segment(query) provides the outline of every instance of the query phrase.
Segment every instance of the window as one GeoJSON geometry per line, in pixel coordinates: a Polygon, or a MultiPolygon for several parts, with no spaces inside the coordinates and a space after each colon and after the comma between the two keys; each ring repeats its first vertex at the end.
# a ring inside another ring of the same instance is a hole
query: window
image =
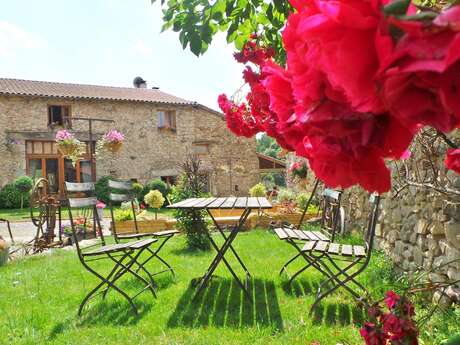
{"type": "Polygon", "coordinates": [[[57,126],[70,127],[70,108],[69,106],[57,105],[49,105],[48,108],[48,126],[53,127],[57,126]]]}
{"type": "Polygon", "coordinates": [[[176,129],[176,112],[174,111],[159,111],[158,114],[158,128],[161,129],[169,129],[175,131],[176,129]]]}
{"type": "Polygon", "coordinates": [[[192,152],[196,155],[205,155],[209,153],[209,145],[207,144],[193,144],[192,147],[192,152]]]}

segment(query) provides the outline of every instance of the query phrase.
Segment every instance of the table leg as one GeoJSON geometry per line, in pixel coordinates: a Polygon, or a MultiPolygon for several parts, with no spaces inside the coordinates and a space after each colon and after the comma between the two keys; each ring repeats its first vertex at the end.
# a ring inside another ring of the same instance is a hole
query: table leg
{"type": "Polygon", "coordinates": [[[211,278],[213,273],[219,264],[221,260],[223,261],[237,282],[243,290],[246,296],[252,301],[252,297],[249,293],[245,285],[241,281],[233,270],[228,262],[225,258],[225,254],[227,250],[231,247],[231,244],[236,237],[238,233],[241,229],[248,216],[251,211],[250,209],[246,209],[243,213],[241,217],[238,225],[233,228],[230,234],[226,239],[224,243],[220,249],[215,242],[210,237],[211,243],[217,252],[217,254],[207,271],[203,277],[200,282],[197,290],[195,294],[194,298],[202,291],[204,287],[211,278]]]}

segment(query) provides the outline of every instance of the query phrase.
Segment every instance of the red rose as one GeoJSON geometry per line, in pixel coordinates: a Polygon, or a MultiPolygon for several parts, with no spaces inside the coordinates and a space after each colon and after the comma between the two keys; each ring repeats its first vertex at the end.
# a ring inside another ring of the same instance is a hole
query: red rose
{"type": "Polygon", "coordinates": [[[292,2],[298,12],[289,16],[286,28],[283,34],[283,40],[287,54],[287,66],[293,77],[293,87],[295,96],[305,104],[298,104],[306,109],[326,95],[332,100],[349,104],[354,111],[379,113],[385,110],[379,98],[374,78],[379,68],[379,59],[375,39],[378,29],[379,21],[383,18],[381,10],[381,2],[376,0],[339,0],[335,1],[319,0],[309,0],[301,2],[292,2]]]}
{"type": "Polygon", "coordinates": [[[400,319],[395,315],[390,313],[382,315],[383,325],[383,331],[389,335],[391,340],[398,340],[404,337],[403,327],[402,327],[400,319]]]}
{"type": "Polygon", "coordinates": [[[367,345],[386,345],[386,341],[387,339],[386,335],[376,328],[375,324],[367,322],[366,322],[362,328],[360,330],[360,334],[365,341],[367,345]]]}
{"type": "Polygon", "coordinates": [[[383,97],[392,114],[410,126],[419,125],[428,125],[446,133],[460,126],[460,100],[458,93],[460,86],[460,9],[456,6],[442,13],[429,25],[423,25],[422,22],[406,21],[391,19],[391,23],[404,32],[404,36],[397,43],[391,58],[386,64],[383,80],[383,97]]]}
{"type": "Polygon", "coordinates": [[[449,149],[445,160],[445,164],[447,168],[454,171],[459,174],[460,174],[460,148],[458,149],[449,149]]]}

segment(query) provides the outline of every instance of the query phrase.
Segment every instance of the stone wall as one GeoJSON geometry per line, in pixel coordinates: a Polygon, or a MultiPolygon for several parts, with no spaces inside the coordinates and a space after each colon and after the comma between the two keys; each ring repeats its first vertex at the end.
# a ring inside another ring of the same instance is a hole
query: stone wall
{"type": "MultiPolygon", "coordinates": [[[[142,182],[161,176],[173,176],[179,173],[181,163],[186,155],[193,152],[193,145],[197,143],[208,145],[210,151],[200,156],[209,175],[212,192],[217,195],[247,195],[248,189],[258,181],[258,163],[255,146],[255,139],[237,138],[228,131],[223,117],[218,114],[199,107],[163,105],[148,103],[115,101],[67,100],[49,98],[0,96],[0,155],[2,163],[0,167],[0,187],[19,176],[25,174],[26,169],[25,148],[25,139],[39,135],[43,140],[54,140],[54,133],[47,128],[47,105],[70,105],[72,117],[93,117],[113,119],[115,124],[95,123],[94,131],[100,135],[112,127],[121,130],[126,135],[126,143],[119,154],[114,156],[100,157],[97,162],[97,176],[112,175],[122,178],[135,178],[142,182]],[[176,110],[177,132],[157,129],[158,110],[176,110]]],[[[73,121],[72,129],[76,132],[87,132],[87,122],[73,121]]]]}

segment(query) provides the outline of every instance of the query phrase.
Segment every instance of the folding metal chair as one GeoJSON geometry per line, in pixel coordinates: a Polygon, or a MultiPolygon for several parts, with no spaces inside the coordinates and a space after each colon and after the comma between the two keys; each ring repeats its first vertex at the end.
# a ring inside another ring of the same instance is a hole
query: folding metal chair
{"type": "Polygon", "coordinates": [[[315,264],[316,258],[306,258],[308,254],[302,252],[302,248],[305,242],[310,242],[321,241],[325,242],[334,241],[336,236],[338,226],[338,222],[341,206],[341,198],[342,192],[326,188],[322,194],[323,198],[322,214],[321,218],[319,231],[309,231],[299,230],[301,226],[307,210],[316,192],[320,180],[316,180],[314,187],[297,228],[289,227],[278,228],[274,229],[279,239],[285,241],[295,248],[297,253],[283,265],[280,271],[280,275],[284,272],[288,275],[289,279],[288,284],[291,284],[294,279],[312,265],[321,272],[321,268],[315,264]],[[286,268],[301,257],[308,261],[306,265],[290,276],[286,268]]]}
{"type": "Polygon", "coordinates": [[[116,291],[128,301],[137,316],[138,312],[133,300],[147,289],[151,291],[153,296],[157,297],[153,288],[153,279],[150,273],[138,263],[139,256],[157,239],[147,239],[121,244],[106,244],[99,218],[96,210],[97,198],[93,196],[88,196],[83,194],[90,194],[94,192],[94,183],[75,183],[65,182],[66,192],[75,195],[68,198],[68,212],[75,244],[80,262],[91,273],[98,278],[101,282],[88,293],[82,301],[77,314],[80,315],[85,305],[93,298],[102,293],[104,299],[110,288],[116,291]],[[93,217],[93,230],[98,230],[99,240],[95,239],[98,243],[82,248],[79,243],[73,213],[77,209],[79,210],[84,209],[92,211],[93,217]],[[118,280],[127,273],[129,273],[145,285],[141,290],[131,297],[116,284],[118,280]],[[111,264],[113,265],[108,276],[96,271],[89,263],[98,260],[109,259],[111,264]],[[134,265],[139,266],[147,275],[150,281],[148,281],[132,269],[134,265]]]}
{"type": "Polygon", "coordinates": [[[355,279],[368,265],[371,258],[375,233],[375,228],[377,223],[380,199],[379,195],[372,195],[370,199],[371,206],[371,210],[365,235],[365,245],[349,245],[323,241],[307,242],[302,249],[302,253],[307,253],[309,258],[316,258],[315,264],[319,264],[323,273],[327,274],[328,278],[320,284],[315,301],[311,308],[310,313],[312,312],[322,299],[329,295],[340,287],[342,287],[346,290],[357,300],[363,300],[364,296],[368,295],[366,288],[355,279]],[[348,262],[343,269],[338,262],[348,262]],[[357,287],[360,291],[355,291],[350,285],[357,287]],[[326,291],[322,292],[322,289],[328,287],[326,291]]]}
{"type": "Polygon", "coordinates": [[[110,209],[112,221],[112,231],[117,243],[127,240],[137,239],[140,240],[147,237],[153,238],[159,241],[159,245],[155,249],[147,248],[147,250],[151,255],[141,263],[137,270],[137,271],[146,264],[153,258],[155,258],[161,262],[167,268],[152,274],[155,275],[170,271],[175,278],[175,273],[173,269],[159,254],[160,251],[169,239],[171,239],[174,235],[180,232],[176,230],[168,230],[156,231],[153,229],[149,229],[145,232],[140,233],[136,216],[135,203],[134,204],[135,198],[133,191],[133,185],[132,181],[123,181],[109,180],[108,184],[111,189],[110,198],[110,209]],[[117,231],[115,222],[113,204],[115,202],[130,202],[133,219],[135,233],[122,233],[117,231]]]}

